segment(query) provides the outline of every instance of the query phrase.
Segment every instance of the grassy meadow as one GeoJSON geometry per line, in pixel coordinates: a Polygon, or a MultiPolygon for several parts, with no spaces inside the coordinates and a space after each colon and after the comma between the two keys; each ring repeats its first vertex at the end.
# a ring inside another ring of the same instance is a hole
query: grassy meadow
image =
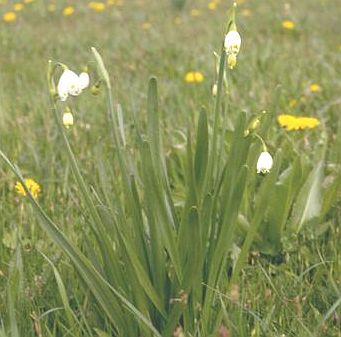
{"type": "Polygon", "coordinates": [[[82,0],[0,0],[0,337],[111,337],[247,337],[341,337],[341,118],[341,52],[340,3],[336,0],[265,1],[239,0],[236,5],[227,0],[112,0],[93,2],[82,0]],[[65,65],[77,73],[88,72],[91,84],[80,94],[61,101],[56,88],[65,65]],[[224,47],[225,34],[235,29],[241,34],[241,45],[235,67],[224,47]],[[257,163],[261,152],[269,152],[274,161],[272,167],[257,173],[257,163]],[[74,125],[63,126],[64,112],[72,112],[74,125]]]}

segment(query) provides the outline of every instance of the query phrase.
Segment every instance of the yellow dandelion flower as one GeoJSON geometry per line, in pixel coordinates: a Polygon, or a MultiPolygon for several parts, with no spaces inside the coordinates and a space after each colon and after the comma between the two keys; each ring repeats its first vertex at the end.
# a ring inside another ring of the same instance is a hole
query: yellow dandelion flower
{"type": "Polygon", "coordinates": [[[194,72],[188,72],[185,76],[185,81],[188,83],[193,83],[195,81],[195,77],[194,72]]]}
{"type": "Polygon", "coordinates": [[[15,3],[13,6],[14,11],[19,11],[23,10],[24,6],[22,3],[15,3]]]}
{"type": "Polygon", "coordinates": [[[147,30],[149,30],[152,26],[153,25],[149,22],[144,22],[142,25],[142,29],[147,30]]]}
{"type": "Polygon", "coordinates": [[[287,129],[288,130],[297,130],[297,118],[294,116],[287,114],[280,114],[277,119],[280,126],[287,129]]]}
{"type": "Polygon", "coordinates": [[[309,91],[312,93],[317,93],[322,91],[322,90],[321,86],[315,83],[311,84],[309,87],[309,91]]]}
{"type": "Polygon", "coordinates": [[[245,8],[240,11],[240,15],[245,17],[247,18],[251,16],[252,16],[252,13],[251,9],[245,8]]]}
{"type": "Polygon", "coordinates": [[[24,0],[25,5],[26,4],[29,4],[33,2],[35,0],[24,0]]]}
{"type": "Polygon", "coordinates": [[[289,107],[291,108],[295,108],[296,107],[298,103],[297,99],[291,99],[289,102],[289,107]]]}
{"type": "Polygon", "coordinates": [[[203,82],[204,78],[204,75],[200,72],[196,72],[194,73],[195,81],[199,83],[202,82],[203,82]]]}
{"type": "Polygon", "coordinates": [[[99,12],[104,11],[106,7],[104,3],[102,2],[91,2],[88,4],[88,8],[89,8],[97,12],[99,12]]]}
{"type": "Polygon", "coordinates": [[[11,12],[7,12],[3,14],[3,19],[4,21],[10,23],[8,22],[12,22],[16,20],[16,16],[17,17],[15,12],[9,11],[11,12]]]}
{"type": "MultiPolygon", "coordinates": [[[[32,194],[33,198],[37,198],[38,196],[41,192],[41,188],[39,184],[32,179],[30,178],[26,178],[28,179],[24,179],[25,184],[30,192],[32,194]]],[[[15,189],[17,193],[23,196],[26,196],[27,194],[21,182],[17,181],[15,185],[15,189]]]]}
{"type": "Polygon", "coordinates": [[[72,6],[68,6],[64,8],[63,11],[63,15],[65,16],[69,16],[73,15],[75,10],[74,9],[72,6]]]}
{"type": "Polygon", "coordinates": [[[282,21],[282,27],[285,29],[289,30],[293,30],[295,27],[295,23],[293,21],[289,20],[286,20],[282,21]]]}
{"type": "Polygon", "coordinates": [[[310,117],[300,117],[299,119],[298,117],[298,122],[300,130],[301,129],[310,128],[310,129],[313,128],[318,127],[316,126],[320,125],[320,121],[316,118],[310,117]]]}
{"type": "Polygon", "coordinates": [[[50,12],[54,12],[56,9],[56,5],[54,3],[50,3],[49,5],[48,3],[47,10],[50,12]]]}
{"type": "Polygon", "coordinates": [[[212,1],[210,2],[209,2],[207,7],[208,7],[209,10],[215,10],[217,7],[217,2],[212,1]]]}
{"type": "Polygon", "coordinates": [[[190,15],[193,17],[197,17],[201,15],[201,14],[200,10],[196,9],[192,9],[190,12],[190,15]]]}
{"type": "Polygon", "coordinates": [[[176,25],[180,25],[182,22],[182,21],[181,17],[175,17],[174,22],[176,25]]]}
{"type": "Polygon", "coordinates": [[[200,83],[204,80],[204,76],[201,72],[195,71],[189,71],[185,76],[185,81],[188,83],[200,83]]]}
{"type": "Polygon", "coordinates": [[[246,9],[242,9],[240,13],[241,15],[242,16],[247,17],[251,17],[252,15],[252,11],[250,9],[244,8],[246,9]]]}
{"type": "Polygon", "coordinates": [[[301,130],[309,128],[310,129],[317,127],[320,123],[320,122],[317,118],[309,117],[297,117],[292,115],[286,114],[282,114],[278,116],[277,120],[281,127],[285,128],[289,131],[296,130],[301,130]]]}
{"type": "Polygon", "coordinates": [[[107,0],[107,5],[110,6],[114,5],[115,4],[115,0],[107,0]]]}

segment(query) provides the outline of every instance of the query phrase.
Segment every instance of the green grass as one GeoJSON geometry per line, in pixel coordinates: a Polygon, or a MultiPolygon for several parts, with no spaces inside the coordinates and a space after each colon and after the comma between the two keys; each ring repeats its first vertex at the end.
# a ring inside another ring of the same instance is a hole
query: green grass
{"type": "MultiPolygon", "coordinates": [[[[10,23],[0,22],[0,147],[2,159],[0,168],[0,337],[35,336],[173,336],[178,325],[183,328],[185,336],[224,336],[224,326],[235,336],[341,336],[340,171],[341,122],[339,117],[340,99],[340,48],[338,19],[341,13],[337,1],[246,1],[237,7],[236,22],[243,42],[234,71],[226,70],[228,87],[222,87],[222,97],[212,98],[211,87],[218,79],[214,51],[220,55],[225,26],[229,23],[227,11],[233,3],[221,1],[213,12],[207,8],[207,0],[179,2],[149,0],[141,1],[125,0],[122,6],[115,5],[100,13],[89,11],[86,0],[74,2],[75,13],[67,18],[60,14],[67,2],[57,1],[54,13],[47,12],[47,2],[36,0],[17,14],[17,21],[10,23]],[[68,101],[75,113],[75,125],[66,131],[60,123],[63,106],[49,97],[47,77],[48,60],[63,62],[79,73],[87,65],[93,83],[101,79],[100,93],[95,96],[88,91],[68,101]],[[255,166],[263,146],[253,131],[245,138],[249,122],[266,110],[256,131],[264,140],[274,159],[274,167],[267,176],[257,175],[255,166]],[[322,122],[316,129],[290,132],[279,127],[276,117],[281,113],[316,117],[322,122]],[[37,201],[17,195],[13,187],[20,176],[35,178],[43,188],[37,201]],[[203,72],[205,79],[201,84],[189,84],[184,81],[185,74],[191,70],[203,72]],[[281,28],[282,19],[291,19],[297,24],[292,32],[281,28]],[[318,83],[323,91],[313,94],[308,92],[311,83],[318,83]],[[202,14],[196,18],[189,14],[194,7],[202,14]],[[118,103],[122,109],[123,122],[119,122],[118,103]],[[252,16],[242,16],[244,9],[251,9],[252,16]],[[289,107],[292,99],[300,101],[296,107],[289,107]],[[104,69],[99,55],[91,49],[93,45],[103,58],[104,69]],[[151,23],[150,29],[142,28],[145,22],[151,23]]],[[[7,12],[12,5],[0,3],[0,14],[7,12]]]]}

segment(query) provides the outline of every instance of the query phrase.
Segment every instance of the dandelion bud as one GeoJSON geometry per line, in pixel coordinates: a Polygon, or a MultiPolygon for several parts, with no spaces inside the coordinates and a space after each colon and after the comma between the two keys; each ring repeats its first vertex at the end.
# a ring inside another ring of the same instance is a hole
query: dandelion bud
{"type": "Polygon", "coordinates": [[[68,111],[63,114],[63,125],[67,128],[68,128],[74,124],[74,120],[73,115],[72,113],[68,111]]]}
{"type": "Polygon", "coordinates": [[[270,172],[271,169],[273,165],[273,161],[272,157],[269,152],[265,151],[260,154],[260,155],[257,162],[257,173],[265,174],[270,172]]]}
{"type": "Polygon", "coordinates": [[[311,84],[309,87],[309,91],[312,93],[317,93],[322,91],[322,89],[320,85],[315,83],[311,84]]]}
{"type": "Polygon", "coordinates": [[[225,37],[224,46],[225,50],[227,54],[233,54],[237,55],[239,52],[241,44],[241,37],[239,33],[235,30],[230,30],[225,37]]]}
{"type": "Polygon", "coordinates": [[[237,59],[236,54],[229,54],[227,60],[228,66],[231,70],[235,67],[237,63],[237,59]]]}

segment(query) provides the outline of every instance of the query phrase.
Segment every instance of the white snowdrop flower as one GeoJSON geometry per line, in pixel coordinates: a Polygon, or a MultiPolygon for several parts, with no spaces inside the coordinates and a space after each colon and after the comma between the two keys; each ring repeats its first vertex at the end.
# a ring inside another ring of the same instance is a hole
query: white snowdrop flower
{"type": "Polygon", "coordinates": [[[68,91],[69,85],[69,79],[70,75],[69,70],[65,70],[61,76],[58,83],[57,87],[57,91],[61,101],[66,101],[67,98],[69,94],[69,89],[68,91]]]}
{"type": "Polygon", "coordinates": [[[65,112],[63,115],[63,125],[67,128],[68,128],[74,124],[74,120],[73,115],[71,112],[65,112]]]}
{"type": "Polygon", "coordinates": [[[231,30],[226,34],[224,42],[224,47],[227,54],[232,54],[237,55],[240,49],[241,43],[241,37],[239,33],[235,30],[231,30]]]}
{"type": "Polygon", "coordinates": [[[82,91],[80,78],[77,74],[72,71],[68,69],[65,69],[60,78],[57,87],[58,94],[61,100],[62,101],[66,101],[67,97],[70,95],[74,96],[78,96],[81,92],[82,91]]]}
{"type": "Polygon", "coordinates": [[[257,162],[257,173],[263,173],[261,174],[269,173],[273,165],[273,159],[269,152],[263,151],[260,155],[257,162]]]}
{"type": "Polygon", "coordinates": [[[79,78],[77,75],[77,79],[75,78],[71,80],[73,81],[69,83],[69,94],[73,96],[78,96],[82,91],[81,83],[79,78]]]}
{"type": "Polygon", "coordinates": [[[79,79],[80,85],[82,90],[88,87],[90,83],[90,78],[88,73],[86,72],[82,72],[81,74],[80,72],[79,79]]]}

